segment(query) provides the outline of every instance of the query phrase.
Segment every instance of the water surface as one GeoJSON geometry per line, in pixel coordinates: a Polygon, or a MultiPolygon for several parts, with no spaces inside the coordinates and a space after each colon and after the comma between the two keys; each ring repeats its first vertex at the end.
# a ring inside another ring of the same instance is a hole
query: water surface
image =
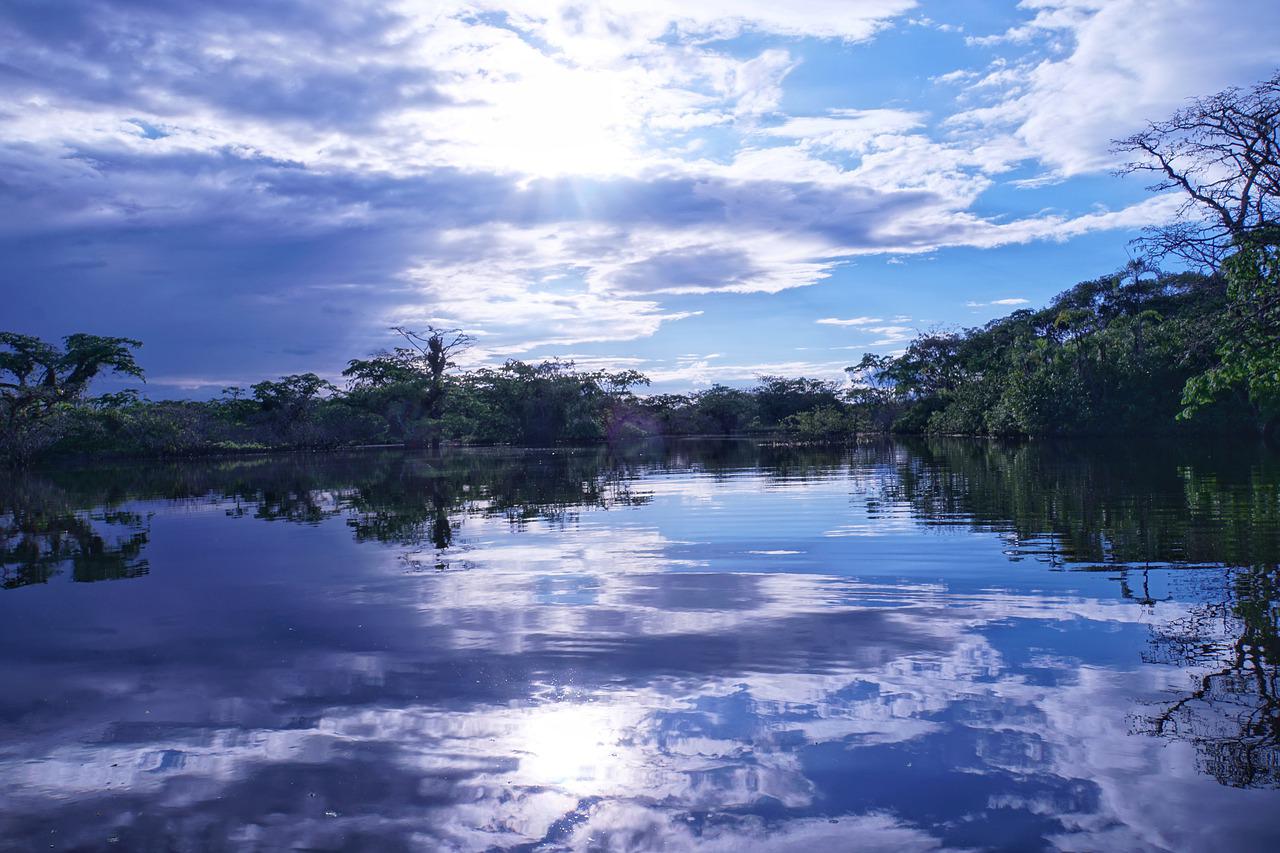
{"type": "Polygon", "coordinates": [[[1245,444],[1095,446],[966,442],[885,443],[840,449],[776,449],[745,442],[685,442],[610,449],[301,455],[47,471],[0,483],[0,846],[16,850],[842,850],[1280,850],[1280,639],[1280,457],[1245,444]]]}

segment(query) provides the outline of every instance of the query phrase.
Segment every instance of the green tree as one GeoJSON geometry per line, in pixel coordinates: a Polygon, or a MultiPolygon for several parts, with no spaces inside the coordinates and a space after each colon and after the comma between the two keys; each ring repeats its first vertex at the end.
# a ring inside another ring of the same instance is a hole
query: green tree
{"type": "Polygon", "coordinates": [[[781,420],[780,426],[787,435],[802,441],[832,441],[850,439],[856,436],[858,429],[858,423],[854,414],[844,407],[836,405],[826,405],[792,414],[781,420]]]}
{"type": "Polygon", "coordinates": [[[36,452],[57,439],[56,416],[66,407],[83,399],[92,380],[104,371],[143,378],[143,370],[136,362],[133,350],[141,346],[141,342],[130,338],[101,336],[79,333],[67,336],[59,348],[36,337],[12,332],[0,332],[0,411],[0,454],[12,464],[26,463],[36,452]]]}
{"type": "Polygon", "coordinates": [[[439,329],[429,326],[424,334],[401,327],[392,328],[405,340],[406,345],[377,353],[367,359],[352,359],[342,374],[349,379],[355,402],[386,417],[397,437],[408,443],[429,442],[433,448],[438,448],[442,439],[446,400],[450,387],[448,371],[456,365],[456,356],[470,346],[473,338],[456,329],[439,329]],[[426,433],[420,437],[415,431],[420,428],[426,433]]]}
{"type": "Polygon", "coordinates": [[[737,433],[747,427],[756,414],[755,399],[751,393],[719,384],[714,384],[709,388],[696,394],[694,400],[699,412],[716,432],[727,435],[737,433]]]}
{"type": "Polygon", "coordinates": [[[535,445],[588,441],[635,434],[646,429],[647,415],[632,394],[631,387],[649,383],[640,372],[577,371],[573,362],[550,360],[534,365],[512,359],[499,368],[483,368],[464,375],[459,384],[456,411],[459,429],[480,443],[512,443],[535,445]]]}
{"type": "Polygon", "coordinates": [[[1247,90],[1233,88],[1191,103],[1168,119],[1117,143],[1119,150],[1138,156],[1124,171],[1156,173],[1155,190],[1178,189],[1186,200],[1173,223],[1149,230],[1143,241],[1150,255],[1172,254],[1221,274],[1226,279],[1228,310],[1221,314],[1213,332],[1217,362],[1187,381],[1182,396],[1184,420],[1202,411],[1211,402],[1234,393],[1245,396],[1266,433],[1280,429],[1280,313],[1277,297],[1277,254],[1280,250],[1280,72],[1247,90]]]}
{"type": "Polygon", "coordinates": [[[1183,394],[1184,408],[1179,417],[1188,418],[1222,396],[1234,393],[1244,395],[1257,414],[1267,433],[1274,433],[1280,426],[1280,238],[1250,239],[1224,263],[1223,271],[1228,284],[1228,309],[1222,316],[1218,332],[1217,364],[1187,381],[1183,394]]]}
{"type": "Polygon", "coordinates": [[[298,438],[297,432],[324,394],[331,394],[337,390],[333,385],[315,374],[310,372],[285,376],[276,381],[267,380],[254,384],[251,389],[263,412],[270,420],[277,435],[286,440],[298,438]]]}
{"type": "Polygon", "coordinates": [[[762,375],[757,377],[758,384],[754,390],[757,416],[763,427],[776,427],[792,415],[820,408],[840,409],[839,383],[811,378],[762,375]]]}

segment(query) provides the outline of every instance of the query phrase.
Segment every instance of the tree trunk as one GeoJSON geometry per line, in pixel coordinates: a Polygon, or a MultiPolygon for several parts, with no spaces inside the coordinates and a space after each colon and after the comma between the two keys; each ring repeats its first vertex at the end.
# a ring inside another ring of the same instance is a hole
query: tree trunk
{"type": "Polygon", "coordinates": [[[1267,443],[1280,446],[1280,413],[1272,416],[1263,423],[1261,430],[1262,436],[1267,443]]]}

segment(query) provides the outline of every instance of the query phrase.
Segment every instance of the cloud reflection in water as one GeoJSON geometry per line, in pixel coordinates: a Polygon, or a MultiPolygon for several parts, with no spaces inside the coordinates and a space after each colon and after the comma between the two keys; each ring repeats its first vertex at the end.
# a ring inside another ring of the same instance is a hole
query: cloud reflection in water
{"type": "MultiPolygon", "coordinates": [[[[1193,741],[1144,736],[1125,721],[1184,689],[1196,670],[1150,661],[1152,633],[1194,618],[1203,600],[1185,594],[1185,583],[1158,576],[1159,596],[1126,597],[1113,572],[1050,572],[1053,563],[1009,562],[1010,549],[1031,538],[984,520],[967,527],[913,509],[909,496],[885,508],[886,485],[901,487],[903,448],[798,464],[755,459],[722,472],[669,459],[640,461],[610,473],[598,460],[582,505],[513,513],[509,490],[481,463],[488,485],[462,490],[432,467],[404,469],[373,485],[349,481],[336,460],[292,473],[288,500],[266,485],[205,488],[202,480],[189,500],[160,499],[136,487],[124,503],[147,516],[149,575],[116,583],[75,584],[76,577],[12,589],[0,596],[9,691],[0,699],[0,835],[13,847],[95,848],[115,837],[127,849],[819,849],[1059,848],[1061,849],[1267,849],[1278,837],[1276,790],[1233,788],[1205,773],[1193,741]],[[364,536],[375,495],[428,468],[424,489],[449,501],[400,500],[394,506],[449,507],[451,540],[442,548],[398,514],[380,517],[396,535],[364,536]],[[883,536],[830,537],[831,530],[879,527],[883,536]],[[413,569],[405,554],[426,554],[425,569],[413,569]]],[[[1184,494],[1135,478],[1171,514],[1184,494]]],[[[956,470],[964,459],[924,459],[956,470]]]]}

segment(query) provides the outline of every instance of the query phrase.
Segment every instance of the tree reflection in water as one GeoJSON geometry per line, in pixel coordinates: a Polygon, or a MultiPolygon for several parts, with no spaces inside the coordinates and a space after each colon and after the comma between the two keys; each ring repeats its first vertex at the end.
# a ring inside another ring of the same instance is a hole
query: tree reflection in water
{"type": "Polygon", "coordinates": [[[1280,674],[1280,586],[1276,565],[1229,571],[1203,581],[1202,600],[1184,617],[1153,626],[1152,651],[1143,658],[1148,662],[1181,666],[1193,670],[1191,692],[1134,716],[1133,731],[1192,743],[1197,751],[1200,768],[1224,784],[1239,787],[1280,787],[1280,702],[1276,685],[1280,674]]]}
{"type": "Polygon", "coordinates": [[[1191,603],[1187,615],[1151,625],[1151,649],[1144,661],[1192,669],[1190,691],[1132,716],[1131,731],[1193,744],[1202,770],[1224,784],[1240,787],[1280,787],[1280,584],[1280,465],[1274,455],[1260,448],[1221,446],[1213,453],[1175,446],[1139,453],[1120,446],[1083,453],[1078,445],[937,442],[917,445],[900,460],[877,500],[908,503],[918,517],[998,530],[1008,538],[1012,557],[1030,556],[1057,566],[1114,573],[1124,597],[1148,608],[1159,600],[1150,592],[1151,567],[1197,570],[1180,573],[1180,600],[1191,603]],[[1137,573],[1143,579],[1138,589],[1131,578],[1137,573]]]}
{"type": "Polygon", "coordinates": [[[149,564],[142,554],[149,537],[149,520],[140,514],[112,506],[101,506],[92,510],[82,509],[66,492],[37,477],[12,475],[0,485],[0,587],[8,589],[47,582],[69,566],[74,582],[89,582],[141,577],[149,572],[149,564]]]}

